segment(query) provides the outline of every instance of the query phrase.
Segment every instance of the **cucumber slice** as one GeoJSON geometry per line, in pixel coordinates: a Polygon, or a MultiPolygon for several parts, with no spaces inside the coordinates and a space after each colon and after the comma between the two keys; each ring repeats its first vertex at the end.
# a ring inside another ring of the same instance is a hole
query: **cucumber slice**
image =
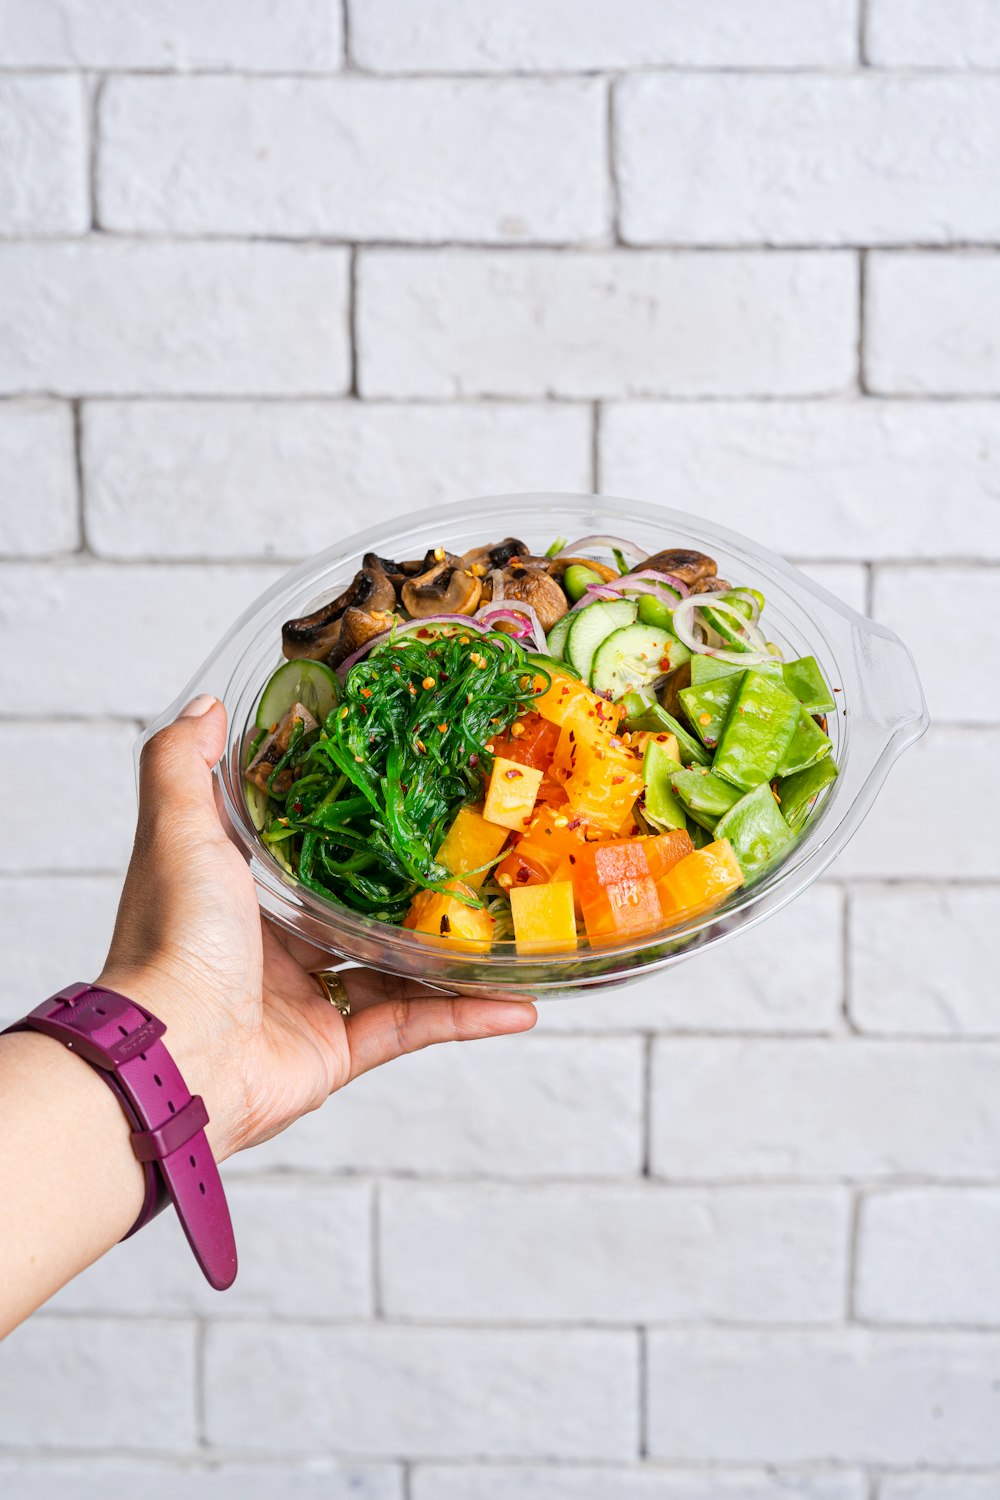
{"type": "Polygon", "coordinates": [[[244,800],[252,822],[258,832],[262,831],[265,826],[267,819],[268,798],[267,794],[251,782],[244,779],[243,784],[244,800]]]}
{"type": "Polygon", "coordinates": [[[562,659],[565,654],[565,644],[571,625],[575,622],[572,613],[566,613],[553,627],[546,637],[546,642],[549,656],[557,660],[562,659]]]}
{"type": "Polygon", "coordinates": [[[561,660],[557,660],[550,656],[538,653],[528,653],[526,660],[529,665],[541,668],[553,676],[558,676],[578,678],[578,674],[571,665],[561,660]]]}
{"type": "Polygon", "coordinates": [[[589,682],[594,655],[602,642],[615,630],[635,622],[637,611],[636,604],[625,600],[597,601],[577,611],[566,641],[565,656],[584,681],[589,682]]]}
{"type": "Polygon", "coordinates": [[[639,691],[690,658],[690,650],[669,633],[648,625],[635,623],[616,630],[601,643],[594,654],[591,672],[591,686],[594,691],[611,697],[616,702],[627,692],[639,691]]]}
{"type": "Polygon", "coordinates": [[[323,663],[305,658],[287,661],[274,672],[266,685],[258,707],[256,721],[257,727],[269,729],[277,723],[294,703],[299,702],[322,724],[328,714],[339,700],[339,682],[333,671],[323,663]]]}
{"type": "Polygon", "coordinates": [[[599,585],[604,581],[598,573],[582,564],[572,564],[565,570],[563,585],[568,596],[574,602],[582,598],[588,587],[599,585]]]}

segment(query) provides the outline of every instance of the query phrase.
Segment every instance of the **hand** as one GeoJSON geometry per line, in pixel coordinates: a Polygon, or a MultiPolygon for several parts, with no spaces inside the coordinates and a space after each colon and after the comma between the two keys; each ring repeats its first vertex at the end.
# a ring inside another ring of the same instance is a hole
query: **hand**
{"type": "Polygon", "coordinates": [[[276,1134],[362,1072],[398,1056],[437,1042],[482,1038],[530,1029],[537,1017],[531,1002],[447,997],[420,984],[362,969],[347,974],[353,1013],[346,1020],[328,1000],[306,966],[323,967],[323,956],[261,917],[250,869],[221,826],[215,803],[211,770],[224,749],[225,713],[217,699],[201,697],[148,743],[141,758],[139,823],[109,955],[99,982],[136,999],[166,1022],[166,1041],[191,1091],[203,1095],[210,1115],[209,1136],[218,1160],[276,1134]]]}

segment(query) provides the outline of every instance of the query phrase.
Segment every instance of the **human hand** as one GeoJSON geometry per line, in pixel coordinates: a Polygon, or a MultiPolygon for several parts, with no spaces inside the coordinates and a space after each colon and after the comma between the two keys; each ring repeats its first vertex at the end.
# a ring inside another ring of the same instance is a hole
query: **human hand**
{"type": "Polygon", "coordinates": [[[167,1024],[166,1041],[191,1091],[203,1095],[210,1115],[209,1136],[217,1160],[272,1137],[358,1075],[393,1058],[437,1042],[477,1039],[530,1029],[537,1016],[531,1002],[448,997],[425,986],[367,970],[351,970],[347,976],[353,1013],[347,1019],[328,1001],[306,965],[319,968],[323,957],[261,917],[250,869],[219,823],[211,770],[225,747],[225,711],[217,699],[199,698],[146,745],[141,761],[139,821],[112,943],[99,983],[134,998],[167,1024]]]}

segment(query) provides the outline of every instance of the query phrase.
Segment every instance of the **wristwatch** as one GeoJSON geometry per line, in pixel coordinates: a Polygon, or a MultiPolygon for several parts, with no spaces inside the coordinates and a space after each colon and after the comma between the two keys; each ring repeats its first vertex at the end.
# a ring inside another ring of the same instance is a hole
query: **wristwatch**
{"type": "Polygon", "coordinates": [[[210,1285],[221,1291],[232,1285],[238,1268],[233,1227],[219,1173],[204,1131],[209,1117],[201,1096],[191,1095],[163,1039],[166,1025],[136,1002],[116,992],[78,982],[58,992],[6,1031],[36,1031],[53,1037],[96,1068],[115,1093],[131,1125],[131,1146],[145,1173],[145,1195],[141,1210],[126,1239],[147,1223],[172,1199],[190,1246],[210,1285]]]}

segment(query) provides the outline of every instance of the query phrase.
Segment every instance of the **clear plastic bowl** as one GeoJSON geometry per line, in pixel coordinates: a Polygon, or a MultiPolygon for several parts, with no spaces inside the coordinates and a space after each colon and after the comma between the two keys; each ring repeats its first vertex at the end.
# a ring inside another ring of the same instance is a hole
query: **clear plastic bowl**
{"type": "Polygon", "coordinates": [[[818,878],[858,829],[895,759],[925,731],[929,719],[917,672],[907,647],[888,629],[860,615],[778,556],[735,533],[689,514],[607,496],[536,493],[483,498],[436,507],[351,537],[290,571],[241,616],[171,707],[150,726],[139,747],[197,693],[210,692],[224,701],[228,716],[227,749],[216,771],[224,814],[233,839],[251,866],[262,910],[283,927],[337,959],[363,964],[458,991],[547,993],[624,983],[706,951],[775,913],[818,878]],[[346,586],[368,550],[402,559],[441,545],[457,554],[513,533],[541,552],[554,538],[608,533],[629,537],[650,553],[672,546],[693,547],[715,557],[721,577],[765,592],[767,634],[791,657],[814,654],[837,693],[829,728],[840,772],[786,857],[758,883],[733,895],[719,908],[663,933],[592,949],[583,937],[575,955],[519,956],[512,942],[496,942],[488,955],[449,951],[404,930],[355,913],[304,888],[275,862],[258,837],[244,802],[240,769],[261,690],[281,659],[281,625],[286,619],[306,614],[346,586]]]}

